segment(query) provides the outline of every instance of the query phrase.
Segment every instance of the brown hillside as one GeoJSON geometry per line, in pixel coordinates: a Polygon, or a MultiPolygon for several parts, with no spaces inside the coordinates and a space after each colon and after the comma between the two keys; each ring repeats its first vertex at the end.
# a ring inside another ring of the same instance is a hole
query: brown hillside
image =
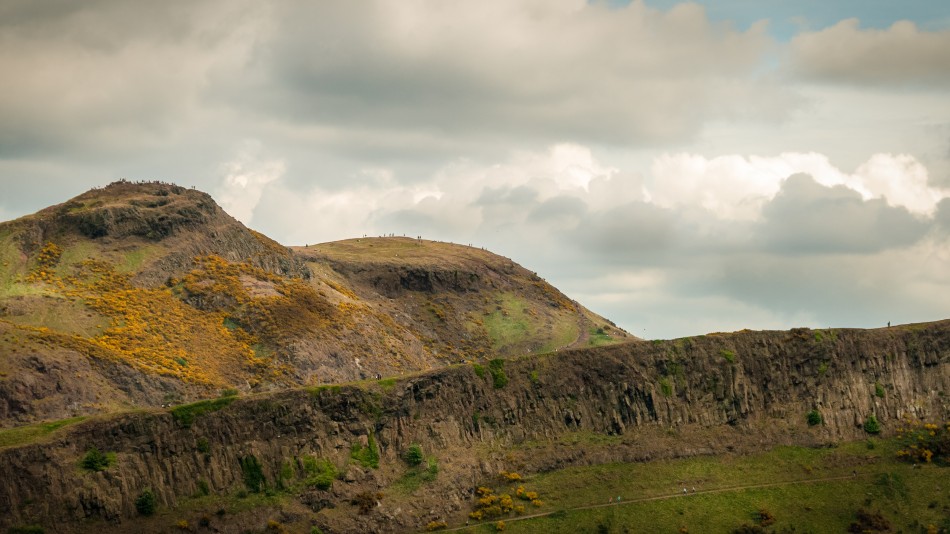
{"type": "Polygon", "coordinates": [[[432,369],[454,362],[549,351],[571,346],[609,344],[627,339],[625,334],[510,260],[471,247],[393,238],[353,240],[291,250],[240,224],[221,209],[208,194],[169,184],[118,182],[0,226],[0,427],[48,419],[175,403],[216,395],[221,390],[262,391],[432,369]]]}

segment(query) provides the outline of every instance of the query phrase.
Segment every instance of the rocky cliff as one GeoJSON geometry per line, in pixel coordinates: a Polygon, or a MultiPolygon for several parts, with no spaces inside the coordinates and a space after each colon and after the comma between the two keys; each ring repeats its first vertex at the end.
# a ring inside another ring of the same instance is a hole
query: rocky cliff
{"type": "Polygon", "coordinates": [[[887,434],[905,417],[933,420],[950,417],[950,321],[873,330],[795,330],[788,332],[744,332],[558,352],[476,366],[459,365],[407,378],[291,391],[89,420],[63,429],[46,441],[0,449],[0,510],[0,527],[40,524],[52,531],[163,531],[169,524],[138,516],[135,500],[147,489],[153,492],[160,508],[189,524],[227,533],[265,527],[269,512],[303,532],[317,524],[326,532],[415,531],[432,521],[466,511],[474,485],[502,469],[533,472],[567,465],[753,450],[780,444],[820,445],[864,436],[863,423],[873,414],[887,434]],[[420,444],[441,468],[434,482],[407,495],[394,489],[408,469],[399,458],[410,444],[420,444]],[[262,504],[267,514],[228,513],[214,498],[266,487],[279,499],[262,504]],[[293,486],[307,457],[327,459],[340,470],[340,477],[327,489],[293,486]],[[114,463],[100,473],[78,467],[82,458],[92,448],[116,454],[114,463]],[[353,461],[353,449],[379,448],[378,470],[353,461]],[[809,427],[805,415],[816,409],[824,423],[809,427]],[[379,502],[360,511],[360,495],[379,502]]]}

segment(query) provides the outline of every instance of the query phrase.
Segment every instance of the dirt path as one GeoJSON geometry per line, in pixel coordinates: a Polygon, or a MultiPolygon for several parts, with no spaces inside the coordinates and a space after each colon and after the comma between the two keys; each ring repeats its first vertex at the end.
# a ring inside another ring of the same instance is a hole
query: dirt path
{"type": "MultiPolygon", "coordinates": [[[[500,519],[507,523],[549,516],[555,513],[611,507],[634,503],[666,500],[676,498],[687,498],[698,495],[723,493],[754,489],[786,486],[852,479],[862,475],[844,475],[840,476],[791,481],[734,486],[692,492],[684,494],[678,493],[628,499],[606,503],[579,506],[547,512],[500,519]]],[[[488,521],[442,530],[446,531],[458,531],[476,527],[486,524],[492,524],[497,521],[488,521]]]]}
{"type": "Polygon", "coordinates": [[[564,347],[565,349],[578,348],[582,348],[587,346],[589,339],[589,333],[586,324],[586,319],[578,304],[577,311],[576,311],[579,330],[578,338],[573,342],[564,347]]]}

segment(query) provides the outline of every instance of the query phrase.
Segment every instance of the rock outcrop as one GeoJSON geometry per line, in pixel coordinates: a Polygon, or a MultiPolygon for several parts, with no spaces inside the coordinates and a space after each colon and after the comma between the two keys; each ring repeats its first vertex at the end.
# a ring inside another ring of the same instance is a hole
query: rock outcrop
{"type": "Polygon", "coordinates": [[[215,495],[238,491],[248,481],[241,467],[254,457],[267,484],[274,488],[288,462],[312,454],[344,465],[353,445],[378,444],[381,459],[379,471],[352,466],[331,491],[312,490],[294,497],[312,511],[312,521],[333,532],[420,530],[429,520],[457,511],[475,483],[492,472],[512,466],[527,472],[578,464],[755,450],[780,444],[820,445],[864,436],[863,423],[872,414],[891,433],[904,417],[931,420],[950,418],[950,320],[936,323],[874,330],[793,330],[789,332],[744,332],[571,351],[515,359],[482,368],[460,365],[398,380],[290,391],[263,396],[239,398],[188,418],[165,411],[126,414],[80,423],[43,442],[0,449],[0,510],[0,527],[41,523],[52,531],[126,531],[138,527],[135,499],[148,487],[160,506],[173,507],[205,487],[215,495]],[[345,507],[355,493],[385,489],[398,476],[401,451],[414,442],[435,453],[446,474],[433,489],[415,494],[411,505],[392,511],[384,501],[366,514],[320,511],[333,506],[345,507]],[[523,449],[525,443],[557,443],[560,437],[580,432],[618,437],[610,448],[556,446],[541,454],[523,449]],[[84,471],[76,466],[92,447],[115,453],[116,463],[102,472],[84,471]],[[809,427],[805,414],[817,409],[825,423],[809,427]]]}

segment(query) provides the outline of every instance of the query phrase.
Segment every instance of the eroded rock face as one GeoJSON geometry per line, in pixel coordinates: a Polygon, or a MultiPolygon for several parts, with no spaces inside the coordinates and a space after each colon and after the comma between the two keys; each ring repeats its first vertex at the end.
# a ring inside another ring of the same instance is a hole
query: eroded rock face
{"type": "Polygon", "coordinates": [[[153,490],[160,505],[171,506],[197,491],[201,480],[215,493],[243,488],[241,458],[256,457],[266,480],[275,481],[285,461],[310,454],[343,462],[354,444],[365,444],[371,432],[380,449],[382,468],[378,471],[353,468],[331,492],[308,492],[295,498],[315,512],[345,504],[356,492],[380,490],[393,481],[400,454],[411,442],[446,456],[439,461],[452,466],[436,490],[418,495],[417,510],[396,513],[382,505],[366,515],[327,515],[332,531],[411,531],[421,529],[433,515],[457,509],[477,479],[515,461],[525,472],[582,464],[761,449],[780,444],[816,445],[862,437],[864,418],[873,413],[888,433],[904,415],[931,421],[950,417],[950,320],[925,326],[872,330],[757,332],[702,336],[671,341],[635,343],[506,361],[502,370],[508,382],[499,388],[489,373],[479,376],[472,366],[459,366],[401,380],[392,386],[340,387],[284,392],[264,397],[240,398],[219,410],[200,415],[187,427],[164,411],[123,415],[77,425],[48,442],[0,450],[0,510],[0,527],[38,523],[53,531],[82,531],[85,519],[101,519],[98,530],[124,531],[135,526],[135,499],[145,487],[153,490]],[[550,441],[572,431],[624,436],[617,446],[589,452],[581,448],[555,447],[542,454],[519,454],[517,445],[527,440],[550,441]],[[75,466],[90,447],[117,453],[117,464],[100,473],[84,472],[75,466]],[[820,411],[826,424],[809,428],[804,417],[812,408],[820,411]]]}

